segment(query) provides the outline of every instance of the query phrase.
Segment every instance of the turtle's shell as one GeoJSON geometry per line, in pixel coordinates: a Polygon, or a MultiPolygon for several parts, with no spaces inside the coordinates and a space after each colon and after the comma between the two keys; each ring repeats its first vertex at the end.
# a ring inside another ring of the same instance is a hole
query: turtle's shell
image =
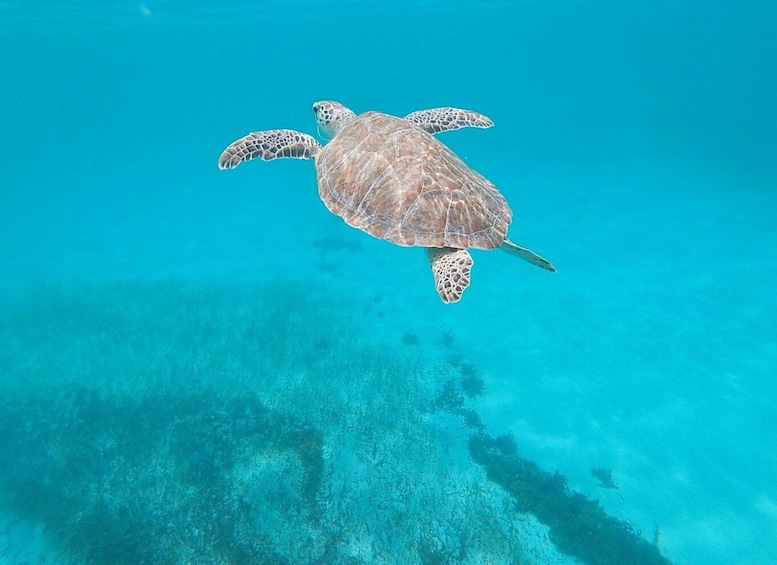
{"type": "Polygon", "coordinates": [[[492,249],[502,244],[511,220],[511,211],[506,201],[493,184],[469,167],[446,146],[421,128],[403,119],[377,112],[366,112],[347,124],[315,157],[319,194],[328,209],[351,225],[379,238],[404,246],[440,247],[492,249]]]}

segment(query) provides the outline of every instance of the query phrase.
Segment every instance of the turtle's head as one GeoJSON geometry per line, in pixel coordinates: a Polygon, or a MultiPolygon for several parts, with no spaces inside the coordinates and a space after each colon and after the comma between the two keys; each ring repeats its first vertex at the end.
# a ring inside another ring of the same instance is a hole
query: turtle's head
{"type": "Polygon", "coordinates": [[[340,103],[333,101],[319,101],[313,104],[313,110],[317,124],[327,136],[332,137],[348,123],[356,117],[355,113],[340,103]]]}

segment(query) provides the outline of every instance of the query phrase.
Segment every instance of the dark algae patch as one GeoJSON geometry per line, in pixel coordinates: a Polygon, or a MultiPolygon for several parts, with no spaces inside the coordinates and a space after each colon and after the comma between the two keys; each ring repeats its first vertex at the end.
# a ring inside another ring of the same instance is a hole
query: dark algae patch
{"type": "Polygon", "coordinates": [[[252,394],[226,394],[172,388],[141,397],[116,398],[75,384],[30,395],[18,394],[0,403],[0,503],[17,516],[43,524],[49,537],[69,556],[85,563],[125,564],[154,563],[283,563],[260,536],[250,535],[257,518],[256,502],[235,484],[235,470],[263,457],[286,453],[300,464],[301,473],[299,489],[288,497],[299,506],[299,515],[314,520],[323,464],[320,432],[298,418],[269,409],[252,394]]]}
{"type": "Polygon", "coordinates": [[[591,475],[598,479],[600,487],[606,489],[618,490],[618,485],[613,479],[611,470],[600,466],[596,466],[591,469],[591,475]]]}
{"type": "MultiPolygon", "coordinates": [[[[435,399],[436,408],[460,417],[465,425],[473,434],[469,441],[469,451],[473,460],[486,469],[488,478],[508,491],[514,498],[519,511],[533,515],[542,523],[550,528],[550,540],[563,552],[591,565],[650,565],[671,563],[660,552],[656,543],[650,543],[635,530],[632,524],[608,515],[598,502],[568,488],[566,477],[559,473],[550,473],[541,469],[536,463],[520,456],[517,443],[511,434],[503,434],[495,437],[488,434],[479,414],[467,404],[467,399],[481,393],[483,384],[474,366],[464,363],[457,363],[462,378],[445,380],[435,399]]],[[[617,488],[608,469],[597,467],[591,470],[603,488],[617,488]]]]}
{"type": "Polygon", "coordinates": [[[592,565],[646,565],[671,563],[659,552],[658,547],[639,536],[631,524],[608,515],[597,502],[569,489],[565,477],[558,473],[552,474],[540,469],[537,464],[518,455],[514,442],[506,442],[504,437],[496,438],[483,433],[471,437],[469,444],[469,450],[473,460],[486,469],[489,479],[497,483],[513,495],[520,510],[535,515],[538,520],[550,528],[550,538],[561,551],[592,565]]]}

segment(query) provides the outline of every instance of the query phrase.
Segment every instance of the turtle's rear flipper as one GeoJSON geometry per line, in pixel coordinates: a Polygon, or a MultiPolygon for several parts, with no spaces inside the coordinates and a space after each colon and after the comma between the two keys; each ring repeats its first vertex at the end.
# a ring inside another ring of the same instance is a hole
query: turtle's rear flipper
{"type": "Polygon", "coordinates": [[[518,246],[506,238],[502,244],[501,244],[500,249],[511,255],[518,257],[532,264],[549,271],[555,272],[557,270],[549,261],[530,250],[526,248],[518,246]]]}
{"type": "Polygon", "coordinates": [[[316,139],[307,134],[293,130],[283,129],[253,132],[231,143],[220,156],[218,164],[220,169],[231,169],[237,167],[240,163],[257,158],[267,161],[279,158],[311,159],[322,146],[316,139]]]}
{"type": "Polygon", "coordinates": [[[459,301],[464,291],[470,285],[470,271],[474,262],[467,250],[448,248],[425,248],[435,280],[435,286],[442,301],[446,303],[454,303],[459,301]]]}

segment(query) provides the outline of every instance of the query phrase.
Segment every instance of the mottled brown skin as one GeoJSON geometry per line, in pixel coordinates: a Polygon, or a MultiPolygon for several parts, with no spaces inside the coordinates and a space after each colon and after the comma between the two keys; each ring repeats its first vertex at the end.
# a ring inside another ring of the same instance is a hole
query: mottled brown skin
{"type": "Polygon", "coordinates": [[[466,250],[458,249],[426,247],[426,253],[434,276],[436,289],[440,297],[446,304],[458,302],[471,281],[471,269],[473,265],[473,260],[471,256],[466,250]]]}
{"type": "Polygon", "coordinates": [[[319,194],[328,209],[351,225],[382,239],[404,246],[494,249],[503,244],[511,219],[511,211],[506,201],[493,184],[468,166],[447,147],[421,128],[406,120],[377,112],[366,112],[350,122],[315,155],[319,194]]]}
{"type": "Polygon", "coordinates": [[[224,150],[219,159],[218,165],[220,170],[236,168],[240,163],[257,158],[267,161],[282,158],[311,159],[321,146],[316,139],[309,135],[293,130],[279,129],[265,131],[253,132],[235,141],[224,150]]]}

